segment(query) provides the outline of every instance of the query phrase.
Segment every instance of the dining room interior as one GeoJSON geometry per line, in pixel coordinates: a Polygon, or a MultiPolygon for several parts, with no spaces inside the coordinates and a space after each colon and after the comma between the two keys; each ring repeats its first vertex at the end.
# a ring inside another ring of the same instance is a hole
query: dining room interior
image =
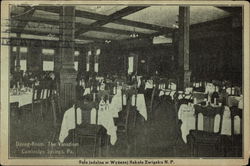
{"type": "Polygon", "coordinates": [[[244,92],[243,79],[243,6],[183,5],[85,5],[73,5],[10,5],[9,20],[5,20],[10,41],[9,52],[9,156],[13,158],[30,157],[54,157],[148,157],[243,157],[243,96],[244,92]]]}

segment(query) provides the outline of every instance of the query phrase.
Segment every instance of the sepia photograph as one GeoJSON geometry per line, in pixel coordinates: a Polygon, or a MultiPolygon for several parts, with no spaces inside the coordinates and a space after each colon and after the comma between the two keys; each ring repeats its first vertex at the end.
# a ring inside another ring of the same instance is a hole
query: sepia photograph
{"type": "Polygon", "coordinates": [[[244,1],[208,3],[164,1],[148,2],[140,1],[134,2],[76,1],[2,1],[1,6],[1,138],[1,164],[30,165],[52,164],[59,165],[55,161],[61,161],[61,164],[88,165],[187,165],[190,160],[211,161],[211,165],[221,165],[225,162],[236,165],[246,165],[250,154],[249,147],[249,42],[249,3],[244,1]]]}

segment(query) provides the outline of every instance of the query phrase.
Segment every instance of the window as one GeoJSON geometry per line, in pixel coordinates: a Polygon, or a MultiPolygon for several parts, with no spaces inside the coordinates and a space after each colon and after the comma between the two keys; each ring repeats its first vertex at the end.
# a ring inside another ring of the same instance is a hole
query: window
{"type": "Polygon", "coordinates": [[[75,51],[74,54],[75,56],[79,56],[80,55],[79,51],[75,51]]]}
{"type": "Polygon", "coordinates": [[[99,65],[100,64],[96,63],[95,62],[94,71],[98,73],[98,69],[99,65]]]}
{"type": "Polygon", "coordinates": [[[53,49],[42,49],[42,54],[45,55],[54,55],[55,50],[53,49]]]}
{"type": "Polygon", "coordinates": [[[98,49],[96,51],[96,55],[100,55],[101,51],[102,50],[98,49]]]}
{"type": "Polygon", "coordinates": [[[27,53],[27,47],[20,47],[20,52],[23,53],[27,53]]]}
{"type": "Polygon", "coordinates": [[[12,47],[12,51],[15,52],[16,52],[17,48],[18,47],[12,47]]]}
{"type": "Polygon", "coordinates": [[[93,53],[90,51],[89,50],[87,55],[91,55],[93,53]]]}
{"type": "Polygon", "coordinates": [[[74,62],[74,68],[77,72],[78,70],[78,62],[74,62]]]}
{"type": "Polygon", "coordinates": [[[27,61],[25,60],[20,60],[20,70],[26,71],[27,69],[27,61]]]}
{"type": "Polygon", "coordinates": [[[90,60],[91,52],[88,52],[88,55],[86,57],[86,71],[89,71],[90,69],[90,60]]]}
{"type": "Polygon", "coordinates": [[[53,71],[54,69],[54,62],[52,61],[43,61],[43,71],[53,71]]]}
{"type": "Polygon", "coordinates": [[[132,73],[134,71],[133,67],[134,69],[134,57],[130,56],[132,57],[128,57],[128,73],[132,73]]]}

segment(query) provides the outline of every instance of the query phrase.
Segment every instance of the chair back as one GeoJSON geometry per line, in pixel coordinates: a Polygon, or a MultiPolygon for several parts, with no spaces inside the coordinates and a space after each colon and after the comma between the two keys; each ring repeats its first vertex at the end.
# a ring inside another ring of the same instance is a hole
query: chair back
{"type": "Polygon", "coordinates": [[[10,103],[10,111],[11,115],[15,115],[21,111],[18,111],[19,107],[19,102],[12,102],[14,103],[10,103]]]}
{"type": "Polygon", "coordinates": [[[179,109],[182,104],[184,104],[188,105],[188,103],[193,103],[193,99],[180,98],[182,99],[177,99],[176,101],[177,111],[177,113],[179,109]]]}
{"type": "Polygon", "coordinates": [[[177,86],[178,82],[176,79],[169,79],[168,82],[168,89],[175,90],[177,90],[177,86]]]}
{"type": "Polygon", "coordinates": [[[231,132],[232,136],[236,135],[235,130],[235,118],[238,116],[240,119],[240,133],[238,134],[242,134],[242,109],[240,109],[236,106],[232,106],[231,108],[230,106],[231,120],[231,132]]]}
{"type": "Polygon", "coordinates": [[[52,95],[54,96],[51,96],[51,103],[53,118],[53,123],[54,127],[57,126],[58,123],[61,123],[59,122],[60,116],[61,111],[60,113],[59,108],[58,104],[60,103],[58,103],[56,95],[52,95]]]}
{"type": "Polygon", "coordinates": [[[167,78],[160,78],[159,83],[159,89],[164,89],[168,88],[168,82],[167,78]]]}
{"type": "Polygon", "coordinates": [[[80,104],[77,102],[76,104],[75,102],[74,108],[75,122],[75,126],[78,126],[77,122],[79,117],[77,115],[77,109],[80,108],[80,104]]]}
{"type": "Polygon", "coordinates": [[[42,99],[43,99],[44,91],[44,89],[40,86],[33,85],[33,89],[32,100],[33,103],[42,99]]]}
{"type": "Polygon", "coordinates": [[[137,88],[133,86],[130,86],[124,85],[121,91],[122,107],[125,107],[129,105],[130,106],[136,106],[137,104],[137,88]]]}
{"type": "Polygon", "coordinates": [[[219,122],[219,126],[218,133],[221,133],[222,123],[223,118],[224,108],[223,106],[218,107],[214,107],[210,105],[206,106],[196,105],[194,105],[195,111],[195,129],[198,130],[198,126],[199,118],[198,119],[199,114],[202,114],[203,116],[203,131],[212,132],[213,134],[215,125],[215,119],[216,115],[219,115],[220,119],[219,122]]]}
{"type": "MultiPolygon", "coordinates": [[[[133,121],[132,122],[132,126],[135,126],[135,118],[134,120],[130,119],[129,120],[130,115],[130,111],[131,112],[133,108],[136,108],[137,102],[137,90],[136,86],[137,85],[133,86],[124,85],[121,92],[122,96],[122,105],[123,111],[124,109],[126,113],[125,118],[125,128],[126,134],[128,134],[129,122],[133,121]]],[[[136,116],[133,117],[136,118],[136,116]]]]}

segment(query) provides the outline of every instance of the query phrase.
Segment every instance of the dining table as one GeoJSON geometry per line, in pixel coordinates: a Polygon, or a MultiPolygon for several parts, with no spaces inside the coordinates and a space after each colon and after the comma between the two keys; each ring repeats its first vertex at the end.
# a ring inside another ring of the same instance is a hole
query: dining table
{"type": "Polygon", "coordinates": [[[19,103],[19,107],[33,103],[32,102],[32,97],[33,95],[32,90],[28,90],[30,91],[20,91],[20,93],[16,94],[10,94],[9,101],[11,103],[17,102],[19,103]]]}

